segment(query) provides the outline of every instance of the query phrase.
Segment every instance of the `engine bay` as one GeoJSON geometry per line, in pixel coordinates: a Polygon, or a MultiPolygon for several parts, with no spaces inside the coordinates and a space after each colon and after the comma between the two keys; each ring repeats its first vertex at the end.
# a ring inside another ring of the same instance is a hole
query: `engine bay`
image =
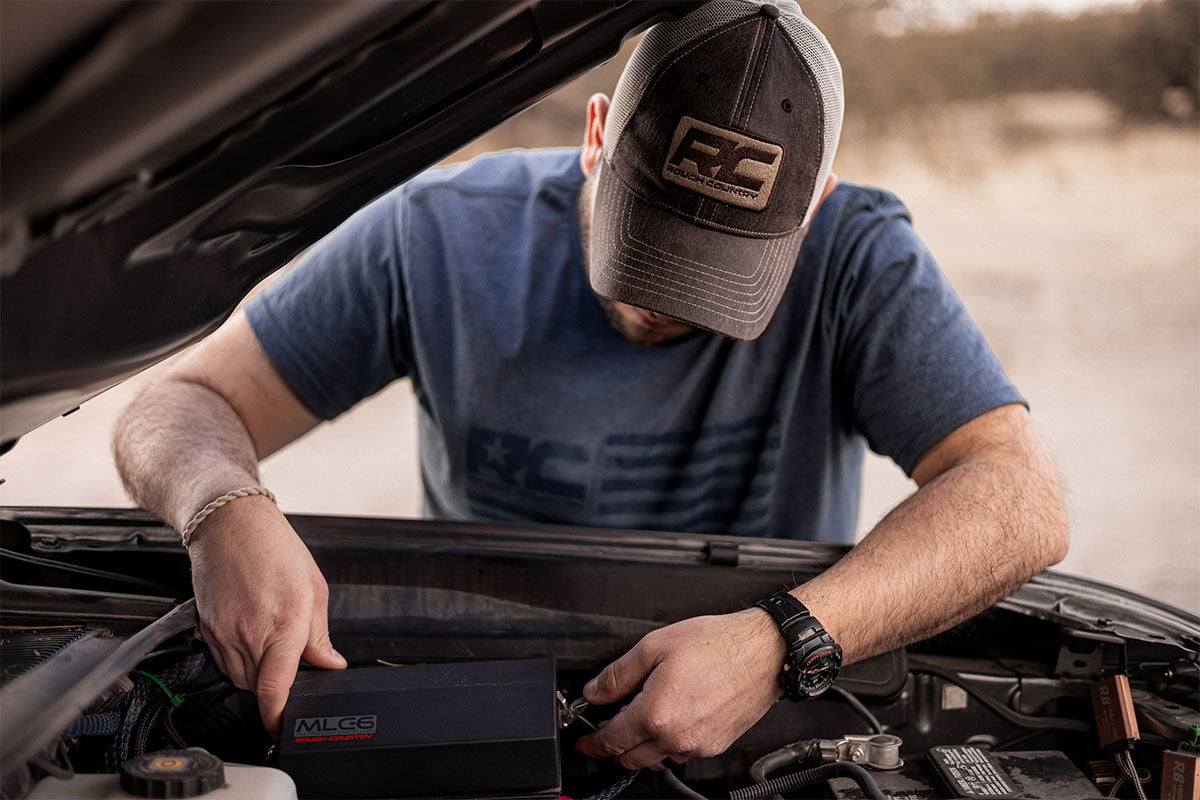
{"type": "Polygon", "coordinates": [[[1,613],[3,797],[106,796],[151,782],[156,763],[169,772],[224,761],[224,777],[212,797],[734,797],[921,798],[1194,797],[1200,725],[1200,618],[1095,582],[1046,573],[983,614],[931,639],[846,667],[832,690],[806,703],[779,702],[722,755],[637,773],[575,753],[575,741],[612,717],[624,703],[589,707],[581,701],[583,684],[651,629],[691,615],[736,610],[790,580],[798,582],[836,560],[838,546],[683,535],[299,517],[294,521],[329,580],[331,633],[351,667],[335,673],[303,668],[292,691],[278,741],[263,731],[255,699],[221,674],[196,630],[185,555],[156,523],[131,511],[67,520],[34,510],[4,511],[4,607],[1,613]]]}

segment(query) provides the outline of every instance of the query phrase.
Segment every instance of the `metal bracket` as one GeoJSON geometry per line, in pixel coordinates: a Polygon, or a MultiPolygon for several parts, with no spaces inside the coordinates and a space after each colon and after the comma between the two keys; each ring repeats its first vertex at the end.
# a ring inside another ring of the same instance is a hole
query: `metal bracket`
{"type": "Polygon", "coordinates": [[[1125,671],[1125,640],[1112,634],[1089,631],[1070,631],[1065,633],[1060,648],[1054,674],[1063,678],[1071,678],[1095,681],[1107,674],[1125,671]]]}
{"type": "Polygon", "coordinates": [[[900,737],[890,734],[848,734],[839,739],[819,740],[822,761],[844,761],[885,770],[899,769],[904,763],[900,756],[900,748],[902,744],[900,737]]]}

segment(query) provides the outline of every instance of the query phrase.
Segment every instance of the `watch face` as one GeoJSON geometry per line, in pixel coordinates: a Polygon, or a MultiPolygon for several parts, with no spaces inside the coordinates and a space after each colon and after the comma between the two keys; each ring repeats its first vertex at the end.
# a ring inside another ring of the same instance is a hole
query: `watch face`
{"type": "Polygon", "coordinates": [[[799,676],[799,685],[801,690],[810,697],[820,694],[831,685],[837,676],[841,663],[841,659],[836,647],[830,647],[822,648],[808,655],[799,676]]]}

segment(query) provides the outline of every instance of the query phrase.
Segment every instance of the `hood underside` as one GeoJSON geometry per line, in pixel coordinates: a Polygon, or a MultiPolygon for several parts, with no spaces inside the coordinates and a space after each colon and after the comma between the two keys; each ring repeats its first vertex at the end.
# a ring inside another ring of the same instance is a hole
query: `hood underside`
{"type": "Polygon", "coordinates": [[[285,14],[275,2],[66,2],[50,4],[18,1],[0,4],[3,58],[0,204],[0,442],[8,442],[188,345],[218,326],[253,286],[372,199],[613,54],[628,35],[699,4],[685,0],[642,2],[314,2],[289,5],[285,14]]]}

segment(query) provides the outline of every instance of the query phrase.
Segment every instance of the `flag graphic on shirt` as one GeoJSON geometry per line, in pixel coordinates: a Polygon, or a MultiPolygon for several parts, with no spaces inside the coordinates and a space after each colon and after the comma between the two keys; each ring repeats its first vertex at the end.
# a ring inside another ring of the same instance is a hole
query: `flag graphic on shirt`
{"type": "Polygon", "coordinates": [[[595,453],[580,445],[477,426],[469,428],[467,465],[469,510],[477,517],[497,521],[526,521],[767,536],[769,532],[770,498],[780,442],[778,432],[764,416],[729,424],[706,426],[697,430],[614,434],[605,437],[595,453]]]}

